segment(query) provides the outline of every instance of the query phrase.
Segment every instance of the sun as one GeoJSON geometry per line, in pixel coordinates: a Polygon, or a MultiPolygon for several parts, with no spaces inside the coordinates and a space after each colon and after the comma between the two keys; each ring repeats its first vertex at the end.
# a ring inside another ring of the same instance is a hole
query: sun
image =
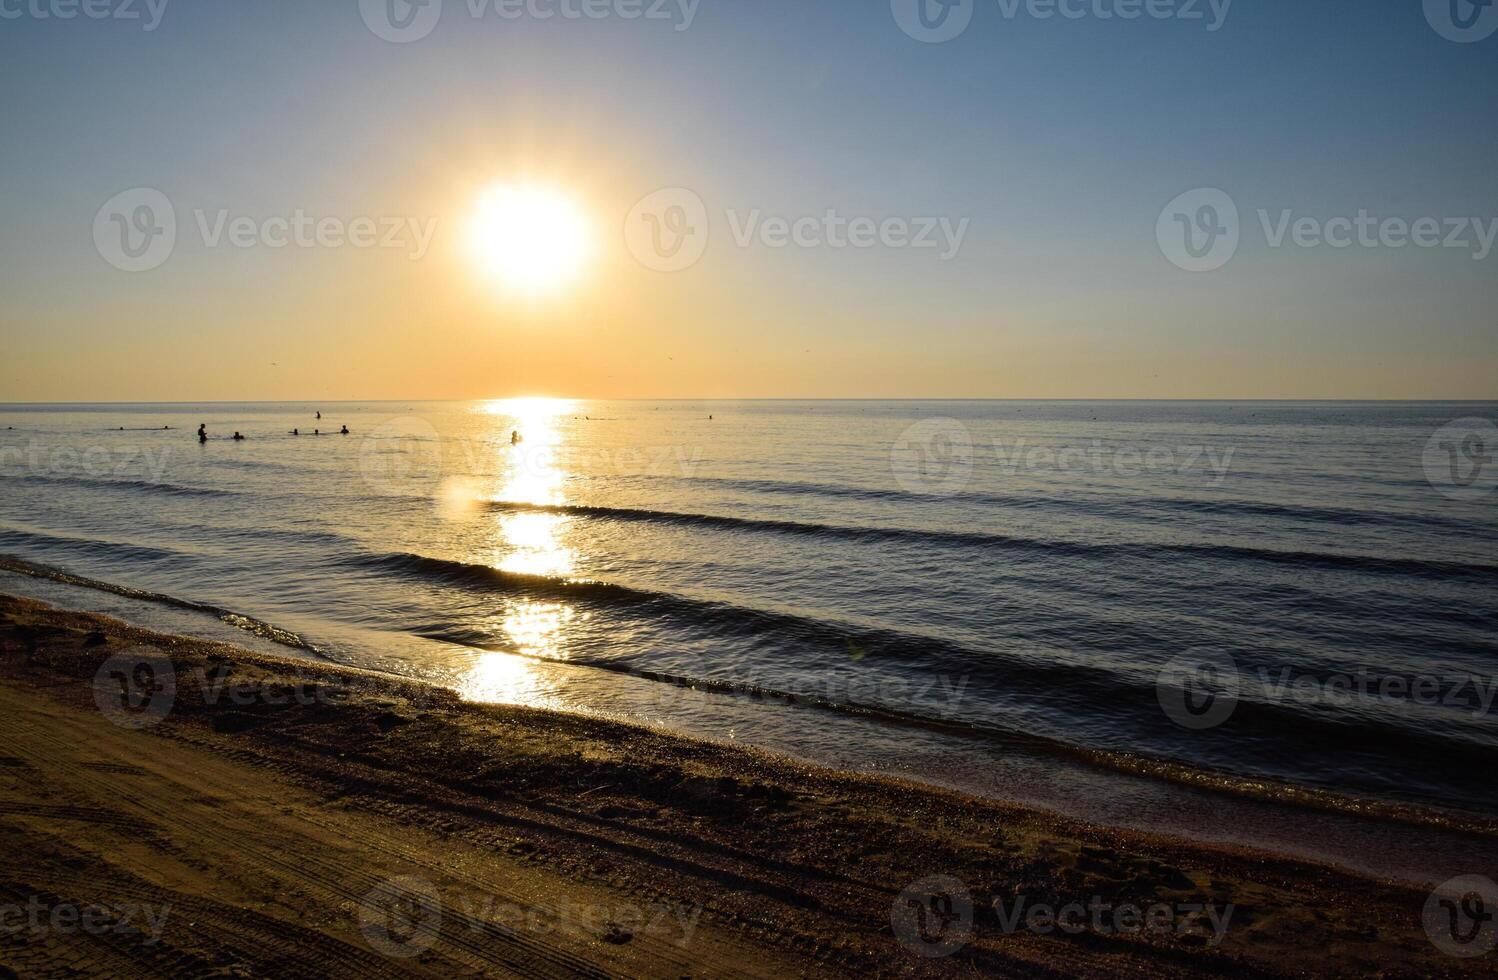
{"type": "Polygon", "coordinates": [[[514,290],[527,293],[552,292],[572,282],[579,275],[592,250],[592,233],[585,215],[572,198],[556,188],[530,183],[490,187],[478,200],[471,220],[469,242],[476,262],[484,274],[514,290]]]}

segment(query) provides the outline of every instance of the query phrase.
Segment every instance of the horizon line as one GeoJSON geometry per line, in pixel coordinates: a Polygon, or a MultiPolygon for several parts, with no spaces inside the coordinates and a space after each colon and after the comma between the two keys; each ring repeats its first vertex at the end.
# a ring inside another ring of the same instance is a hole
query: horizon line
{"type": "Polygon", "coordinates": [[[1498,397],[1460,398],[1284,397],[1158,397],[1140,396],[1118,397],[1057,396],[1045,397],[951,396],[913,396],[891,397],[869,396],[835,397],[759,396],[665,397],[595,397],[564,395],[510,395],[478,397],[369,398],[219,399],[196,400],[148,399],[104,400],[0,401],[0,407],[142,405],[339,404],[496,402],[529,399],[593,402],[998,402],[1065,402],[1124,403],[1165,402],[1188,403],[1463,404],[1496,403],[1498,397]]]}

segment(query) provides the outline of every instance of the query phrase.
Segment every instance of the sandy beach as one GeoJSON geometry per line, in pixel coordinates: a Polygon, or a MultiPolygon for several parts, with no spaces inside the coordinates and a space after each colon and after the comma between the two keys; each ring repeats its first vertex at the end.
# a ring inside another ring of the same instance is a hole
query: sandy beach
{"type": "Polygon", "coordinates": [[[224,645],[149,633],[116,621],[4,596],[0,604],[4,870],[0,883],[0,960],[9,975],[328,975],[723,976],[920,975],[1093,976],[1305,975],[1480,976],[1485,960],[1444,956],[1422,927],[1427,892],[1270,855],[1211,849],[1069,822],[1055,816],[898,782],[843,775],[756,752],[573,715],[463,703],[447,692],[388,677],[263,656],[224,645]]]}

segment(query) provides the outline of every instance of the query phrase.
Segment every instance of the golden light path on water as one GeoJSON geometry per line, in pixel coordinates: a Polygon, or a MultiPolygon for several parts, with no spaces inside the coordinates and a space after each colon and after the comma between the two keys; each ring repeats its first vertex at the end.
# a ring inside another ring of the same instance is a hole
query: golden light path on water
{"type": "MultiPolygon", "coordinates": [[[[492,703],[515,703],[543,707],[555,702],[554,687],[541,660],[564,660],[567,656],[563,641],[565,627],[577,614],[567,603],[519,598],[510,602],[496,623],[521,655],[484,651],[460,686],[465,697],[492,703]]],[[[498,490],[489,495],[491,500],[544,505],[562,505],[565,474],[557,465],[562,438],[555,421],[575,407],[573,402],[557,399],[526,398],[489,402],[479,410],[494,418],[496,452],[501,473],[498,490]],[[519,435],[520,441],[511,443],[511,431],[519,435]]],[[[564,578],[574,571],[574,553],[559,541],[559,531],[570,518],[552,513],[509,513],[499,518],[499,553],[485,560],[503,572],[564,578]]]]}

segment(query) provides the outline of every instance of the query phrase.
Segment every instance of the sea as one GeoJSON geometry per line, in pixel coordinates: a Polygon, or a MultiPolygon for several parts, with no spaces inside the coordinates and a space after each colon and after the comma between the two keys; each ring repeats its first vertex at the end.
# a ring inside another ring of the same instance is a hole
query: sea
{"type": "Polygon", "coordinates": [[[0,589],[163,629],[420,679],[481,702],[518,704],[618,718],[860,772],[880,773],[1056,810],[1085,820],[1310,853],[1404,877],[1431,878],[1472,839],[1493,847],[1498,804],[1498,403],[1025,401],[597,401],[525,398],[478,402],[0,405],[0,589]]]}

